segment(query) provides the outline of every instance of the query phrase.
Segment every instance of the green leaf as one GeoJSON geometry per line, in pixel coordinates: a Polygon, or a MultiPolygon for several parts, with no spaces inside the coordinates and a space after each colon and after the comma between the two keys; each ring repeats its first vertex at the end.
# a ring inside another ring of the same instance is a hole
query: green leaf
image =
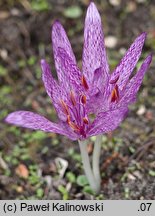
{"type": "Polygon", "coordinates": [[[74,183],[76,182],[76,176],[71,172],[67,172],[66,176],[69,181],[69,182],[74,183]]]}
{"type": "Polygon", "coordinates": [[[49,5],[47,0],[32,0],[31,5],[32,9],[39,12],[42,11],[48,10],[51,9],[51,5],[49,5]]]}
{"type": "Polygon", "coordinates": [[[153,177],[155,177],[155,171],[151,170],[149,170],[149,175],[153,177]]]}
{"type": "Polygon", "coordinates": [[[71,157],[76,161],[81,162],[82,158],[81,160],[81,155],[77,153],[76,153],[71,157]]]}
{"type": "Polygon", "coordinates": [[[58,191],[63,195],[63,200],[68,200],[69,199],[69,195],[67,190],[63,185],[59,185],[58,187],[58,191]]]}
{"type": "Polygon", "coordinates": [[[82,11],[80,7],[78,6],[70,6],[72,7],[68,7],[68,8],[64,10],[64,16],[67,16],[65,17],[75,19],[81,16],[82,15],[82,11]]]}
{"type": "Polygon", "coordinates": [[[1,65],[0,66],[0,76],[4,76],[7,75],[7,71],[8,72],[6,68],[1,65]]]}
{"type": "Polygon", "coordinates": [[[59,192],[63,194],[67,193],[67,192],[66,188],[62,185],[59,185],[58,188],[59,192]]]}
{"type": "Polygon", "coordinates": [[[44,192],[42,188],[38,188],[36,192],[36,196],[39,198],[42,198],[44,194],[44,192]]]}
{"type": "Polygon", "coordinates": [[[17,62],[17,63],[20,68],[22,68],[26,67],[26,61],[23,59],[22,59],[17,62]]]}
{"type": "Polygon", "coordinates": [[[27,62],[29,66],[30,65],[31,66],[35,64],[36,60],[36,57],[35,56],[31,56],[28,60],[27,62]]]}
{"type": "Polygon", "coordinates": [[[88,181],[85,175],[79,175],[77,178],[77,184],[80,186],[84,186],[88,184],[88,181]]]}
{"type": "Polygon", "coordinates": [[[85,187],[84,185],[83,192],[93,195],[94,195],[94,193],[89,185],[86,185],[85,187]]]}

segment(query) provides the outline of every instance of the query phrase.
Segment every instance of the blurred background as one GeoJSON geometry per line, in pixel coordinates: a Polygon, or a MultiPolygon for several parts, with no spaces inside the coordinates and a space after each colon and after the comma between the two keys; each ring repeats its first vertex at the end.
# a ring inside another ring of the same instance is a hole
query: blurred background
{"type": "MultiPolygon", "coordinates": [[[[40,59],[45,58],[50,63],[54,76],[56,77],[54,65],[50,34],[51,26],[55,19],[59,19],[66,30],[70,40],[79,65],[81,67],[81,59],[82,53],[84,20],[87,7],[89,4],[89,0],[72,0],[67,1],[63,0],[0,0],[0,199],[155,199],[155,57],[154,57],[149,71],[145,77],[144,81],[137,99],[137,103],[131,106],[129,115],[120,127],[113,133],[103,136],[101,159],[102,187],[100,195],[96,197],[92,196],[87,180],[83,174],[83,172],[78,144],[69,140],[65,137],[54,134],[48,134],[38,131],[32,131],[5,124],[3,120],[8,113],[17,110],[30,110],[41,114],[56,122],[57,118],[49,98],[46,94],[41,78],[40,59]]],[[[155,54],[155,1],[143,0],[96,0],[95,3],[102,17],[109,62],[111,70],[116,66],[127,49],[133,41],[141,32],[146,31],[148,34],[141,58],[137,66],[139,67],[146,55],[151,52],[155,54]]],[[[94,138],[92,138],[88,146],[90,157],[93,149],[92,145],[94,138]]]]}

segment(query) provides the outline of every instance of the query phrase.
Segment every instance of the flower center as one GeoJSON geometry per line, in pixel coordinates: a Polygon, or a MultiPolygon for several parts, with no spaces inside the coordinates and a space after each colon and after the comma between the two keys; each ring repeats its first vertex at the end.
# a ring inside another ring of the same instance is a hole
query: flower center
{"type": "Polygon", "coordinates": [[[116,84],[119,79],[119,75],[117,75],[108,82],[113,85],[114,85],[114,87],[111,93],[111,94],[110,98],[111,102],[118,102],[119,98],[119,94],[118,85],[116,84]]]}
{"type": "Polygon", "coordinates": [[[85,106],[87,101],[86,95],[83,93],[80,94],[80,96],[78,95],[75,96],[75,95],[72,89],[69,94],[70,96],[69,100],[67,105],[62,99],[60,102],[63,111],[66,116],[66,122],[69,126],[74,132],[79,134],[83,136],[84,137],[86,137],[86,132],[85,132],[88,126],[89,122],[89,120],[86,114],[85,106]]]}
{"type": "Polygon", "coordinates": [[[112,91],[111,96],[111,102],[114,102],[119,100],[119,95],[118,86],[117,83],[112,91]]]}

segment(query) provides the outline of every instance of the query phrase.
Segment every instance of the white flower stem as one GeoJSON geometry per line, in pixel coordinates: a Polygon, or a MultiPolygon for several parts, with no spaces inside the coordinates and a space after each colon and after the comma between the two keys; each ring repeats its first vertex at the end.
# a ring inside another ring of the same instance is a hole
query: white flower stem
{"type": "Polygon", "coordinates": [[[98,194],[100,190],[100,186],[99,182],[97,182],[96,178],[95,178],[91,167],[89,158],[87,150],[87,140],[82,140],[84,141],[79,140],[79,144],[82,158],[83,165],[86,176],[90,185],[90,186],[95,193],[98,194]]]}
{"type": "Polygon", "coordinates": [[[92,165],[93,169],[93,173],[95,178],[99,185],[100,185],[101,181],[100,172],[99,164],[100,154],[101,149],[102,135],[98,135],[96,138],[95,145],[94,143],[93,158],[92,165]]]}

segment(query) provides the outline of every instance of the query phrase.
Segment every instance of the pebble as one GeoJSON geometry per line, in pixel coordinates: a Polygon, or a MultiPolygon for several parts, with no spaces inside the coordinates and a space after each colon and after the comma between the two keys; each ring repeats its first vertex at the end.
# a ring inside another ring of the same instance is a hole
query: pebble
{"type": "Polygon", "coordinates": [[[148,0],[136,0],[137,3],[144,3],[148,0]]]}
{"type": "Polygon", "coordinates": [[[137,113],[137,115],[141,116],[141,115],[145,114],[146,110],[146,107],[143,105],[141,105],[138,110],[137,113]]]}
{"type": "Polygon", "coordinates": [[[126,52],[127,50],[123,47],[119,49],[119,53],[123,56],[126,52]]]}
{"type": "Polygon", "coordinates": [[[8,57],[8,51],[5,49],[0,49],[0,55],[3,60],[6,60],[8,57]]]}
{"type": "Polygon", "coordinates": [[[133,175],[129,173],[128,175],[128,179],[134,181],[136,180],[136,177],[133,175]]]}
{"type": "Polygon", "coordinates": [[[113,6],[119,6],[121,4],[121,0],[109,0],[109,3],[113,6]]]}
{"type": "Polygon", "coordinates": [[[118,41],[116,37],[114,36],[109,36],[105,37],[105,43],[106,47],[111,48],[115,48],[117,44],[118,41]]]}
{"type": "Polygon", "coordinates": [[[137,177],[138,179],[142,179],[142,174],[137,170],[133,172],[133,175],[137,177]]]}

